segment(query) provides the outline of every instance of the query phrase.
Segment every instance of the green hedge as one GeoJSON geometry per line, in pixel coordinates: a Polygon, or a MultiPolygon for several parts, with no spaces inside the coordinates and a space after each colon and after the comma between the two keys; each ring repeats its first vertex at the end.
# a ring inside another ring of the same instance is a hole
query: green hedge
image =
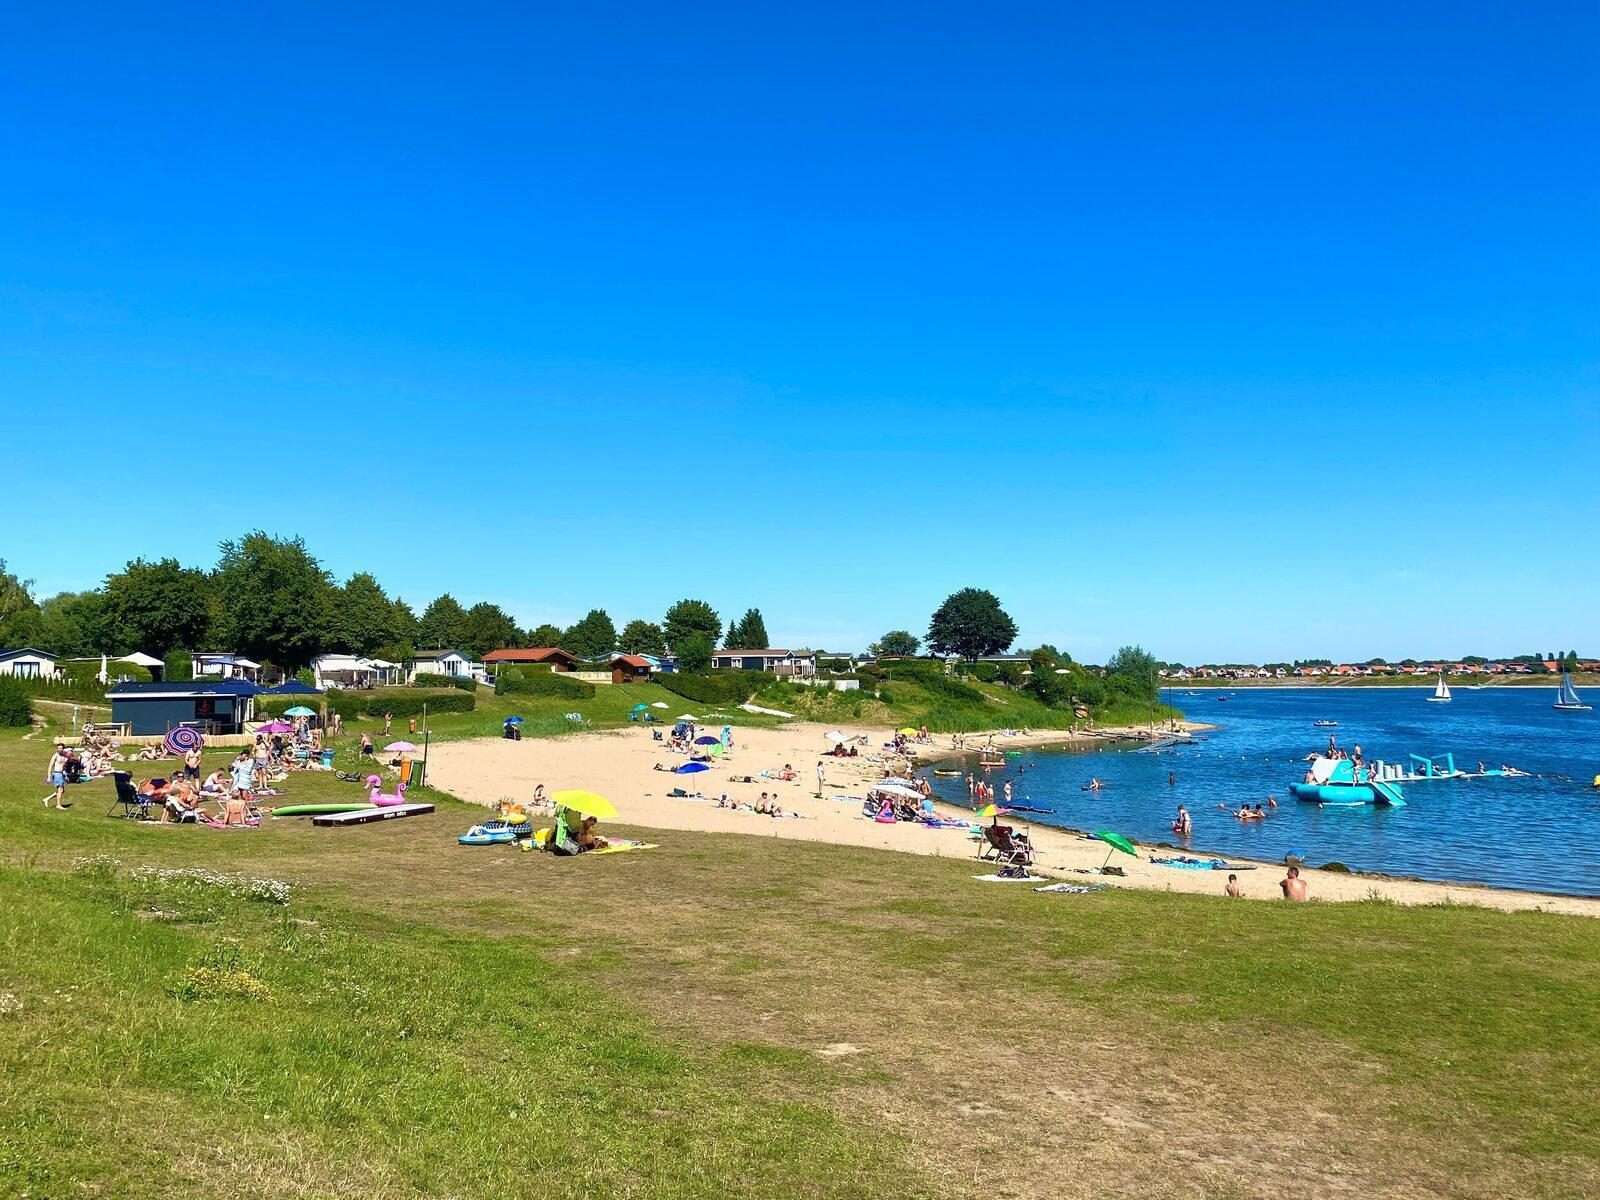
{"type": "Polygon", "coordinates": [[[477,682],[470,677],[461,677],[424,673],[418,675],[408,686],[421,689],[436,689],[455,688],[463,691],[476,693],[477,682]]]}
{"type": "Polygon", "coordinates": [[[32,712],[28,690],[17,680],[9,676],[0,676],[0,727],[25,727],[30,725],[32,712]]]}
{"type": "Polygon", "coordinates": [[[596,695],[595,685],[586,681],[574,679],[565,674],[539,669],[531,670],[515,667],[503,667],[496,673],[495,694],[516,695],[555,696],[570,699],[590,699],[596,695]]]}
{"type": "Polygon", "coordinates": [[[680,672],[658,673],[652,676],[652,682],[680,696],[704,704],[737,704],[746,702],[757,692],[777,681],[777,676],[772,672],[718,670],[705,675],[680,672]]]}
{"type": "Polygon", "coordinates": [[[181,650],[174,650],[165,655],[165,664],[164,679],[169,682],[185,682],[193,679],[193,660],[190,654],[181,650]]]}
{"type": "Polygon", "coordinates": [[[335,689],[327,693],[329,711],[338,713],[347,720],[364,715],[381,718],[386,712],[399,719],[420,715],[425,704],[431,714],[472,712],[476,705],[476,695],[450,690],[430,692],[361,692],[335,689]]]}

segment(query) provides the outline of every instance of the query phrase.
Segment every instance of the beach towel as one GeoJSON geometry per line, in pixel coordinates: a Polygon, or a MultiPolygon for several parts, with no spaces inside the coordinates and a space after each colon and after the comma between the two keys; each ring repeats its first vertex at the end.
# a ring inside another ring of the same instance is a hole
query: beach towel
{"type": "Polygon", "coordinates": [[[659,844],[649,843],[633,839],[613,839],[607,846],[588,852],[597,855],[613,854],[659,848],[659,844]]]}
{"type": "Polygon", "coordinates": [[[972,876],[976,881],[992,882],[1035,883],[1042,882],[1042,877],[1027,875],[1014,875],[989,874],[972,876]]]}
{"type": "Polygon", "coordinates": [[[1061,893],[1080,894],[1091,893],[1101,890],[1101,886],[1093,886],[1062,882],[1032,889],[1037,893],[1061,893]]]}

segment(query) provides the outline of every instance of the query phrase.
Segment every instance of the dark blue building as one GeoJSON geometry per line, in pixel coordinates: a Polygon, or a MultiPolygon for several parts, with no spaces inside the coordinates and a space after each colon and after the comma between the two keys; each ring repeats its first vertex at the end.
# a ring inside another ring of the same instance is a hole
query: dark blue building
{"type": "Polygon", "coordinates": [[[253,719],[253,697],[264,690],[246,680],[231,679],[222,681],[140,682],[121,683],[109,689],[107,695],[111,704],[113,722],[128,724],[133,735],[163,734],[180,725],[192,725],[208,733],[229,734],[242,732],[244,722],[253,719]]]}

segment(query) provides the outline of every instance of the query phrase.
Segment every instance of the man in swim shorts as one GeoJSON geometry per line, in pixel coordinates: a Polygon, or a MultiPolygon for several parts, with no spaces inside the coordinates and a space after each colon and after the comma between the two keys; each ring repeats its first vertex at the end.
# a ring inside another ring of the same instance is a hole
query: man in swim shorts
{"type": "Polygon", "coordinates": [[[1233,898],[1243,898],[1244,894],[1236,874],[1230,873],[1228,879],[1225,889],[1226,896],[1233,898]]]}

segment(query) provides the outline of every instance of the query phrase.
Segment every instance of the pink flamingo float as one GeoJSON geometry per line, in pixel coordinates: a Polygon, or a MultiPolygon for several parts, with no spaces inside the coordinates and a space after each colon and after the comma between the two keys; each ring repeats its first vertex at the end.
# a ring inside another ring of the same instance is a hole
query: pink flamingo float
{"type": "Polygon", "coordinates": [[[407,785],[404,781],[397,782],[397,792],[388,794],[380,792],[381,784],[381,778],[376,774],[367,776],[366,784],[370,789],[368,799],[369,803],[376,806],[392,806],[402,804],[407,785]]]}

